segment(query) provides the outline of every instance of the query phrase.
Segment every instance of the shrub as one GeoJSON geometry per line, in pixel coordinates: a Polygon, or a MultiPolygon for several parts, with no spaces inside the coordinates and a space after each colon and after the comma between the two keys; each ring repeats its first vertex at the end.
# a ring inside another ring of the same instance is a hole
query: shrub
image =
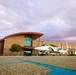
{"type": "Polygon", "coordinates": [[[22,50],[21,46],[17,44],[12,44],[12,45],[10,49],[11,52],[18,52],[22,50]]]}
{"type": "Polygon", "coordinates": [[[51,44],[50,43],[51,46],[56,47],[58,46],[51,44]]]}
{"type": "Polygon", "coordinates": [[[68,52],[69,56],[76,56],[76,54],[72,54],[74,53],[71,51],[68,52]]]}

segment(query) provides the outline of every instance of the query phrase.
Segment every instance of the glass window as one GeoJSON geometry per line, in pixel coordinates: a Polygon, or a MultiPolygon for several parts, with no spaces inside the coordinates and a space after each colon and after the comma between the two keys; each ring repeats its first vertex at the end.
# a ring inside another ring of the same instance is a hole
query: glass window
{"type": "Polygon", "coordinates": [[[32,38],[29,36],[25,36],[24,41],[24,46],[32,46],[32,38]]]}

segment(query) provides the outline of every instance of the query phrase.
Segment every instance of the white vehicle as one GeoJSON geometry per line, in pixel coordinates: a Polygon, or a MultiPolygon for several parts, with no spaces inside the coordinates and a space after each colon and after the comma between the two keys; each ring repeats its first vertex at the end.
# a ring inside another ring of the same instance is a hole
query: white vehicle
{"type": "Polygon", "coordinates": [[[58,49],[61,54],[68,54],[68,50],[60,49],[58,49]]]}
{"type": "Polygon", "coordinates": [[[50,45],[43,44],[43,45],[33,48],[36,50],[44,51],[48,51],[57,52],[58,50],[58,48],[56,47],[54,47],[50,45]]]}
{"type": "Polygon", "coordinates": [[[63,49],[59,49],[56,47],[54,47],[50,45],[42,44],[44,45],[38,46],[40,47],[36,47],[33,49],[40,51],[44,51],[49,53],[47,54],[50,54],[58,52],[63,54],[68,53],[68,51],[63,49]]]}

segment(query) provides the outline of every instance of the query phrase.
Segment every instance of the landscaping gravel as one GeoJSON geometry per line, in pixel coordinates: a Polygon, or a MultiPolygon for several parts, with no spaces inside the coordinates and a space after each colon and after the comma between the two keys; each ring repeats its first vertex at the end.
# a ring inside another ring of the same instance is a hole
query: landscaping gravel
{"type": "Polygon", "coordinates": [[[45,63],[43,64],[48,64],[56,66],[65,68],[69,69],[74,70],[76,71],[76,56],[0,56],[0,75],[46,75],[47,73],[51,71],[52,70],[50,70],[46,68],[35,65],[30,63],[24,62],[22,61],[25,60],[30,60],[36,62],[45,63]]]}

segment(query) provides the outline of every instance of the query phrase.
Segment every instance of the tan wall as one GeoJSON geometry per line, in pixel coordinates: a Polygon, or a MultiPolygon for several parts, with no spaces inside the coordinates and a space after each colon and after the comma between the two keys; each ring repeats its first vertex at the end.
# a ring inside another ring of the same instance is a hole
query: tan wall
{"type": "Polygon", "coordinates": [[[39,41],[37,40],[33,40],[32,43],[33,48],[34,47],[38,46],[39,41]]]}
{"type": "Polygon", "coordinates": [[[22,35],[20,36],[16,36],[5,38],[4,45],[4,51],[3,55],[6,55],[11,52],[8,50],[10,49],[12,44],[18,44],[22,46],[24,46],[24,36],[22,35]]]}
{"type": "Polygon", "coordinates": [[[38,54],[38,50],[33,50],[32,53],[33,56],[37,56],[38,54]]]}
{"type": "Polygon", "coordinates": [[[33,45],[34,47],[39,46],[42,44],[51,44],[57,46],[58,46],[58,43],[60,42],[56,42],[46,41],[40,41],[39,43],[39,40],[33,40],[33,45]]]}
{"type": "MultiPolygon", "coordinates": [[[[4,53],[3,51],[4,54],[2,55],[12,55],[10,51],[9,52],[9,48],[10,48],[12,44],[18,44],[22,46],[24,46],[24,35],[20,35],[22,36],[16,36],[5,38],[4,43],[4,53]]],[[[52,44],[58,46],[58,44],[61,42],[57,42],[45,41],[34,40],[31,42],[33,42],[32,46],[34,47],[38,46],[42,44],[52,44]]],[[[75,48],[76,46],[76,44],[72,43],[68,43],[69,46],[71,46],[71,48],[75,48]]],[[[63,47],[66,48],[66,43],[64,43],[66,42],[62,43],[63,47]]],[[[36,55],[37,52],[35,51],[33,51],[33,55],[36,55]]],[[[23,52],[20,54],[23,55],[23,52]]]]}
{"type": "MultiPolygon", "coordinates": [[[[45,41],[40,41],[40,42],[39,44],[39,40],[33,40],[33,45],[34,47],[38,46],[42,44],[50,44],[54,45],[58,47],[58,44],[61,43],[62,43],[63,48],[66,49],[66,42],[57,42],[45,41]]],[[[68,43],[69,49],[71,45],[71,49],[72,48],[76,49],[76,44],[74,43],[68,43]]]]}
{"type": "MultiPolygon", "coordinates": [[[[62,43],[63,49],[65,49],[71,51],[75,54],[76,54],[76,44],[74,43],[68,43],[69,48],[66,47],[66,42],[53,42],[49,41],[51,42],[47,41],[40,41],[40,45],[43,44],[50,44],[54,45],[58,47],[58,44],[61,43],[62,43]]],[[[34,47],[39,46],[39,40],[33,40],[33,45],[34,47]]]]}

